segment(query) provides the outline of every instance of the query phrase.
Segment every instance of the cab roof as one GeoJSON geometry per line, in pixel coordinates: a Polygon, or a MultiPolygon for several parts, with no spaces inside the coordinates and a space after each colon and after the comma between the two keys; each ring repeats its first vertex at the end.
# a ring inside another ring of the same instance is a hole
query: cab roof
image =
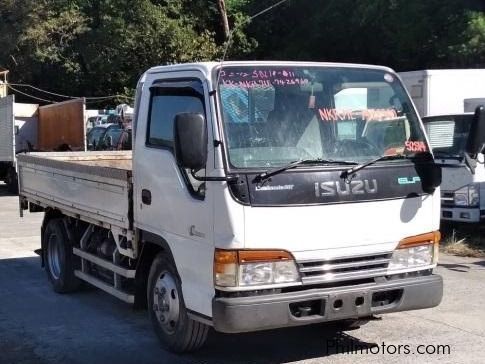
{"type": "Polygon", "coordinates": [[[213,70],[221,66],[225,67],[232,66],[283,66],[294,67],[298,66],[317,67],[339,67],[374,69],[395,73],[392,69],[384,66],[360,64],[346,63],[314,62],[286,61],[226,61],[222,62],[207,62],[185,63],[152,67],[146,73],[152,74],[156,73],[180,71],[201,71],[208,78],[213,70]]]}

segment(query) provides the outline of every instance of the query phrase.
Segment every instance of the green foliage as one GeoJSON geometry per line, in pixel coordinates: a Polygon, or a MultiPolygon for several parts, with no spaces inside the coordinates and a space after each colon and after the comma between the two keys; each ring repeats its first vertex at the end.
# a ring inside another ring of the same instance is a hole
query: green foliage
{"type": "MultiPolygon", "coordinates": [[[[217,0],[0,0],[0,67],[10,69],[10,80],[17,82],[26,82],[64,94],[93,96],[111,94],[130,94],[142,72],[154,65],[206,60],[217,60],[221,58],[226,42],[217,0]]],[[[485,15],[482,3],[477,0],[290,0],[249,22],[249,17],[274,4],[277,0],[225,0],[232,40],[227,53],[227,59],[279,59],[371,63],[388,65],[400,71],[426,68],[485,67],[485,15]]]]}
{"type": "Polygon", "coordinates": [[[32,83],[61,93],[96,96],[123,92],[126,86],[134,87],[138,78],[144,70],[155,65],[182,62],[210,60],[216,58],[220,52],[215,40],[215,32],[199,23],[187,11],[188,1],[173,1],[125,0],[25,0],[20,8],[15,0],[0,0],[1,18],[0,35],[0,66],[11,69],[11,79],[32,83]]]}
{"type": "MultiPolygon", "coordinates": [[[[279,8],[254,20],[253,24],[248,27],[248,35],[257,39],[260,44],[256,52],[258,58],[373,63],[388,65],[400,70],[405,70],[442,67],[451,68],[455,67],[484,66],[483,54],[485,47],[483,21],[483,13],[470,11],[462,0],[318,0],[290,0],[279,8]]],[[[272,4],[274,0],[260,0],[247,3],[246,10],[252,14],[272,4]]],[[[469,7],[479,8],[472,0],[469,7]]]]}

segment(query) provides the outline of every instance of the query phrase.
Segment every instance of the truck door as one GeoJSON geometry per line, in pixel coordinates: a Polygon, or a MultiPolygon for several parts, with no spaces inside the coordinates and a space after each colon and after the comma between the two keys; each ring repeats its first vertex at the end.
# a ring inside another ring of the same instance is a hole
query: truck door
{"type": "MultiPolygon", "coordinates": [[[[175,117],[178,113],[191,112],[204,114],[207,119],[208,125],[212,125],[207,86],[201,73],[195,71],[149,74],[143,87],[136,132],[134,157],[135,213],[135,221],[138,228],[162,238],[168,243],[173,254],[182,283],[184,298],[187,308],[211,317],[211,300],[213,296],[213,274],[212,270],[213,252],[213,197],[210,185],[194,180],[190,174],[178,167],[174,154],[173,126],[175,117]]],[[[213,168],[213,148],[209,145],[207,172],[213,168]]],[[[211,127],[208,128],[209,140],[213,140],[211,127]]],[[[198,171],[197,175],[204,175],[206,171],[198,171]]]]}

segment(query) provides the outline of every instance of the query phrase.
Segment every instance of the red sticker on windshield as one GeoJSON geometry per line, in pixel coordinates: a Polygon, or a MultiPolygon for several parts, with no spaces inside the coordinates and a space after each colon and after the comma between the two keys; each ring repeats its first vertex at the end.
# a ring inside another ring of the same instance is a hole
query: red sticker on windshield
{"type": "Polygon", "coordinates": [[[317,110],[322,121],[340,121],[357,120],[357,118],[361,118],[365,121],[388,121],[398,118],[396,110],[392,108],[386,109],[367,109],[356,111],[341,109],[337,110],[332,108],[321,108],[317,110]]]}
{"type": "Polygon", "coordinates": [[[425,143],[421,141],[406,141],[405,144],[405,148],[407,151],[414,152],[425,152],[427,151],[427,147],[425,143]]]}

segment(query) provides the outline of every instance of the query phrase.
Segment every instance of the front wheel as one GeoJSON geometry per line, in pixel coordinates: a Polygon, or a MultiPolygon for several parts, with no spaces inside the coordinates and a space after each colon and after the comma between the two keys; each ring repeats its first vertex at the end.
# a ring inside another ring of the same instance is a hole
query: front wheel
{"type": "Polygon", "coordinates": [[[180,281],[175,266],[165,254],[161,253],[154,260],[149,274],[147,295],[149,315],[155,331],[161,342],[165,347],[171,351],[179,353],[193,351],[198,349],[203,346],[207,338],[209,326],[197,321],[191,319],[188,315],[183,299],[180,281]]]}

